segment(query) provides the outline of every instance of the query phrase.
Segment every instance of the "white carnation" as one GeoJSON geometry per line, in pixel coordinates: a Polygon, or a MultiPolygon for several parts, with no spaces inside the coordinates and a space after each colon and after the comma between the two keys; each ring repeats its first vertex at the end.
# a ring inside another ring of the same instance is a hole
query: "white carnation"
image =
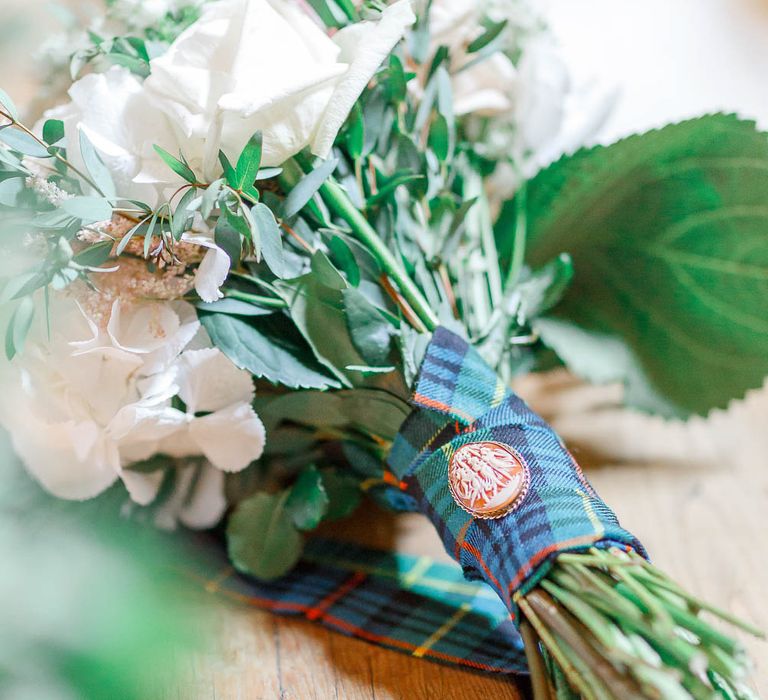
{"type": "MultiPolygon", "coordinates": [[[[193,307],[183,302],[115,302],[107,318],[89,313],[71,298],[60,296],[53,301],[50,339],[42,326],[33,330],[23,353],[4,368],[4,390],[0,398],[0,421],[10,434],[16,450],[30,472],[51,493],[61,498],[82,499],[93,498],[121,478],[134,501],[145,506],[155,499],[163,474],[132,471],[126,467],[159,454],[206,457],[207,470],[239,471],[261,456],[265,440],[264,427],[251,406],[254,390],[250,374],[237,368],[216,348],[192,349],[206,340],[193,307]]],[[[196,522],[206,522],[220,512],[221,496],[210,495],[198,504],[196,522]],[[216,511],[204,512],[204,502],[216,511]]],[[[221,478],[211,476],[205,483],[223,486],[221,478]]]]}

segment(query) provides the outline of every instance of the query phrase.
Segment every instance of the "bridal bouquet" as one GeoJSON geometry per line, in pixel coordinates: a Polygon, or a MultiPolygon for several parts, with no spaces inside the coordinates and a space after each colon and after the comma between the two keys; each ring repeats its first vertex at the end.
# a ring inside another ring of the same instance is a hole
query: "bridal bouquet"
{"type": "Polygon", "coordinates": [[[508,388],[514,376],[562,363],[591,381],[624,381],[628,406],[671,418],[704,414],[761,385],[768,370],[768,335],[761,303],[767,290],[768,141],[753,124],[728,115],[709,115],[602,147],[577,150],[605,114],[606,102],[574,90],[545,26],[517,0],[305,0],[110,0],[104,18],[69,39],[68,66],[51,59],[52,83],[69,71],[67,94],[35,124],[24,122],[9,96],[0,91],[0,200],[5,347],[0,417],[29,473],[56,497],[77,500],[123,491],[123,516],[167,527],[212,528],[221,523],[235,569],[258,579],[279,579],[299,562],[306,530],[352,513],[364,494],[389,507],[426,513],[467,577],[486,581],[502,599],[522,639],[535,693],[540,698],[746,698],[747,662],[739,644],[707,621],[706,614],[752,629],[685,592],[646,560],[646,551],[600,499],[554,431],[508,388]]]}

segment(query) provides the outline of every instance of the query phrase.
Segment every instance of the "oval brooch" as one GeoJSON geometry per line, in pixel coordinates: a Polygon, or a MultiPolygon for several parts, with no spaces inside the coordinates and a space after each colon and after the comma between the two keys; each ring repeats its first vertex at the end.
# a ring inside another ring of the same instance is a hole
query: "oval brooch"
{"type": "Polygon", "coordinates": [[[463,445],[455,451],[450,460],[448,473],[449,487],[453,498],[460,507],[475,517],[493,519],[504,516],[516,507],[526,495],[529,484],[529,471],[522,457],[512,448],[496,442],[480,442],[463,445]]]}

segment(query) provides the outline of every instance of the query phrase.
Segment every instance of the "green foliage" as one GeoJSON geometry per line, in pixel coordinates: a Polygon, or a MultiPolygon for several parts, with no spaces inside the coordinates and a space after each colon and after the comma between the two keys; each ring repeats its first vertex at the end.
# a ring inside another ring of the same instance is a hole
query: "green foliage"
{"type": "Polygon", "coordinates": [[[227,541],[229,556],[234,566],[240,571],[262,579],[274,579],[284,574],[297,563],[301,553],[303,541],[301,535],[294,526],[290,512],[287,507],[289,492],[274,494],[259,492],[240,502],[231,515],[227,527],[227,541]]]}
{"type": "Polygon", "coordinates": [[[26,132],[12,126],[5,126],[0,128],[0,140],[8,146],[14,151],[24,155],[36,158],[45,158],[52,157],[46,146],[40,143],[26,132]]]}
{"type": "Polygon", "coordinates": [[[585,150],[563,159],[538,175],[528,186],[528,260],[538,265],[565,251],[572,257],[576,273],[571,288],[548,322],[539,325],[543,337],[571,367],[593,380],[625,380],[629,405],[668,416],[702,415],[759,386],[768,372],[768,324],[762,309],[768,290],[768,249],[765,229],[768,224],[768,140],[752,123],[717,114],[630,138],[609,147],[585,150]]]}
{"type": "Polygon", "coordinates": [[[154,149],[166,164],[178,175],[191,184],[197,183],[196,177],[189,165],[173,156],[158,145],[153,145],[154,149]]]}
{"type": "Polygon", "coordinates": [[[108,200],[99,197],[81,196],[65,200],[61,205],[61,209],[69,215],[85,223],[92,223],[109,220],[112,215],[112,207],[108,200]]]}
{"type": "MultiPolygon", "coordinates": [[[[86,169],[92,180],[103,196],[108,199],[114,199],[116,195],[114,183],[110,173],[104,164],[101,158],[88,138],[82,129],[79,133],[80,141],[80,147],[81,153],[86,169]]],[[[51,127],[49,137],[54,138],[60,134],[57,127],[51,127]]]]}
{"type": "Polygon", "coordinates": [[[302,471],[291,488],[286,503],[293,524],[300,530],[311,530],[316,528],[320,523],[328,509],[330,501],[320,473],[313,464],[302,471]]]}
{"type": "Polygon", "coordinates": [[[267,322],[257,325],[255,320],[251,323],[227,314],[215,313],[202,316],[201,321],[215,345],[239,367],[247,370],[253,375],[290,388],[322,388],[339,387],[339,382],[327,374],[318,364],[305,344],[283,325],[267,322]]]}
{"type": "Polygon", "coordinates": [[[318,191],[324,182],[331,176],[339,161],[332,158],[321,163],[301,178],[295,186],[290,190],[283,203],[280,214],[282,218],[289,219],[300,212],[318,191]]]}
{"type": "Polygon", "coordinates": [[[235,183],[234,188],[258,199],[258,193],[254,190],[253,186],[257,176],[261,162],[262,152],[262,136],[261,132],[256,132],[249,140],[238,159],[234,174],[234,179],[235,183]]]}

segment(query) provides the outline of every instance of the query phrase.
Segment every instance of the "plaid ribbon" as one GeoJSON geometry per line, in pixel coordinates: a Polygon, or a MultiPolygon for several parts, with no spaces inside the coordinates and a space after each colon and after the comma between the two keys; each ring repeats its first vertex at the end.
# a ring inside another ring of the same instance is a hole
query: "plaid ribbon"
{"type": "Polygon", "coordinates": [[[555,432],[502,382],[474,348],[457,335],[444,328],[437,329],[427,350],[412,401],[415,408],[400,430],[389,456],[389,466],[406,493],[415,499],[419,509],[431,518],[447,550],[461,565],[467,579],[481,579],[490,584],[505,603],[516,623],[519,619],[515,601],[537,584],[545,575],[559,552],[584,550],[593,546],[630,548],[645,554],[641,544],[620,526],[615,515],[597,495],[555,432]],[[448,487],[448,469],[451,456],[462,445],[490,440],[513,448],[524,460],[530,472],[530,487],[518,507],[502,517],[490,520],[473,517],[457,505],[448,487]]]}
{"type": "Polygon", "coordinates": [[[527,670],[522,642],[503,605],[494,592],[483,583],[466,581],[457,565],[437,563],[428,558],[388,553],[339,542],[317,538],[308,541],[301,561],[289,574],[275,581],[260,581],[237,573],[228,562],[225,549],[217,539],[203,540],[196,551],[206,553],[191,564],[187,572],[210,592],[275,613],[305,617],[335,631],[419,658],[498,674],[520,674],[527,670]]]}

